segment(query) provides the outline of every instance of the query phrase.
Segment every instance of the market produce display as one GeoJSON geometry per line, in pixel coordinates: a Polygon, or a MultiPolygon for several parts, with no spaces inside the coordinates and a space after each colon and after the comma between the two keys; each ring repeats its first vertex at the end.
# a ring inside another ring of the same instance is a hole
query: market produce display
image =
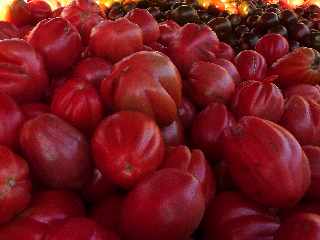
{"type": "Polygon", "coordinates": [[[0,8],[0,77],[0,240],[320,240],[320,7],[311,3],[295,7],[284,1],[276,3],[249,0],[206,5],[206,1],[152,0],[110,2],[90,0],[71,0],[59,5],[57,0],[13,0],[5,12],[0,8]]]}

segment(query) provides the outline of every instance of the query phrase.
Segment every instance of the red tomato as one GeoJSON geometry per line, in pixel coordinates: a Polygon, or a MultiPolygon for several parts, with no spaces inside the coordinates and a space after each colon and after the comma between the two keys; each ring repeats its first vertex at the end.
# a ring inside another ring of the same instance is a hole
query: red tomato
{"type": "Polygon", "coordinates": [[[19,30],[15,25],[9,22],[4,21],[0,21],[0,40],[15,38],[19,38],[20,35],[19,30]]]}
{"type": "Polygon", "coordinates": [[[168,240],[187,239],[199,225],[203,215],[205,207],[205,200],[200,183],[197,179],[190,174],[177,169],[162,169],[140,183],[129,193],[125,200],[122,212],[121,225],[122,232],[125,239],[136,240],[168,240]]]}
{"type": "Polygon", "coordinates": [[[184,128],[179,118],[178,120],[173,121],[170,125],[166,126],[161,129],[162,136],[164,141],[167,146],[175,146],[179,145],[184,144],[185,140],[184,128]]]}
{"type": "Polygon", "coordinates": [[[143,40],[144,44],[152,43],[157,41],[160,35],[160,33],[159,26],[157,22],[153,17],[147,10],[143,9],[136,8],[136,9],[131,10],[125,17],[132,22],[136,24],[141,28],[143,36],[143,40]]]}
{"type": "Polygon", "coordinates": [[[89,47],[96,56],[105,58],[113,62],[117,62],[123,58],[143,49],[143,36],[142,31],[139,26],[131,22],[125,18],[121,18],[113,21],[106,20],[100,23],[96,26],[92,30],[89,43],[89,47]]]}
{"type": "Polygon", "coordinates": [[[46,73],[42,59],[30,45],[23,40],[13,39],[5,40],[0,41],[0,50],[1,54],[0,59],[0,92],[5,93],[11,96],[16,100],[20,102],[33,101],[38,100],[43,97],[48,87],[49,83],[48,77],[46,73]]]}
{"type": "Polygon", "coordinates": [[[149,52],[143,51],[134,54],[117,63],[114,67],[110,77],[104,79],[101,84],[101,94],[106,105],[110,108],[116,111],[125,110],[131,110],[140,111],[152,117],[161,125],[168,125],[177,118],[177,108],[181,103],[182,87],[180,75],[177,69],[167,56],[157,52],[149,52]]]}
{"type": "Polygon", "coordinates": [[[160,130],[156,124],[152,119],[141,113],[137,112],[129,112],[123,111],[110,116],[103,121],[97,128],[92,140],[92,148],[97,167],[104,175],[109,177],[113,182],[123,187],[128,188],[133,186],[146,176],[155,171],[162,161],[164,153],[164,144],[161,135],[160,130]]]}
{"type": "Polygon", "coordinates": [[[34,48],[40,52],[43,57],[48,71],[52,74],[64,73],[66,71],[77,61],[80,56],[81,52],[81,38],[79,33],[72,24],[68,21],[62,18],[56,17],[58,18],[46,19],[41,21],[37,25],[30,33],[28,37],[28,41],[34,48]]]}
{"type": "Polygon", "coordinates": [[[254,80],[259,81],[263,80],[266,76],[267,70],[267,64],[265,58],[259,53],[253,50],[244,50],[239,53],[235,58],[235,65],[237,68],[239,72],[242,79],[247,80],[254,80]]]}
{"type": "Polygon", "coordinates": [[[40,0],[32,0],[27,3],[27,6],[30,12],[33,19],[33,22],[36,23],[44,19],[51,17],[52,13],[51,7],[50,6],[46,1],[40,0]]]}
{"type": "Polygon", "coordinates": [[[18,143],[19,132],[22,126],[24,121],[24,117],[23,114],[20,109],[12,98],[5,94],[0,93],[0,145],[4,145],[10,147],[15,147],[19,144],[18,143]]]}
{"type": "Polygon", "coordinates": [[[35,118],[30,120],[25,123],[21,131],[20,138],[20,143],[23,150],[26,155],[31,168],[32,172],[44,185],[55,188],[78,189],[82,187],[91,176],[92,171],[91,161],[89,157],[89,146],[83,135],[76,129],[61,119],[52,114],[43,114],[35,118]]]}
{"type": "Polygon", "coordinates": [[[30,201],[31,197],[31,184],[29,176],[29,170],[27,162],[14,153],[8,148],[0,145],[0,197],[0,224],[7,222],[27,207],[30,201]]]}
{"type": "Polygon", "coordinates": [[[230,61],[234,61],[233,60],[235,56],[235,53],[233,49],[230,45],[223,42],[220,42],[220,43],[216,45],[213,51],[218,59],[219,58],[225,59],[230,61]]]}
{"type": "Polygon", "coordinates": [[[28,7],[27,3],[23,0],[13,0],[9,6],[9,8],[6,14],[5,19],[6,21],[10,22],[19,27],[27,25],[31,23],[32,23],[32,15],[29,8],[28,7]]]}
{"type": "Polygon", "coordinates": [[[181,101],[181,103],[178,109],[178,115],[184,128],[186,129],[190,128],[192,124],[197,112],[195,107],[191,101],[184,97],[183,97],[181,101]]]}
{"type": "Polygon", "coordinates": [[[211,62],[220,66],[224,68],[229,74],[232,78],[236,84],[240,83],[241,79],[240,75],[237,69],[233,63],[226,59],[221,58],[217,58],[211,61],[211,62]]]}
{"type": "Polygon", "coordinates": [[[170,42],[177,36],[178,31],[180,28],[180,27],[175,21],[171,20],[166,20],[166,21],[159,23],[159,24],[160,35],[159,42],[166,46],[169,46],[170,42]]]}
{"type": "Polygon", "coordinates": [[[320,87],[319,85],[303,84],[297,84],[299,85],[295,85],[284,90],[283,93],[286,98],[289,98],[294,95],[298,95],[308,99],[314,100],[315,102],[320,103],[320,87]]]}
{"type": "Polygon", "coordinates": [[[307,193],[307,197],[314,200],[319,200],[320,198],[320,147],[316,146],[304,146],[303,149],[305,153],[309,160],[311,171],[311,184],[307,193]]]}
{"type": "Polygon", "coordinates": [[[261,54],[263,56],[264,56],[268,64],[271,64],[288,53],[289,51],[289,44],[286,38],[279,34],[271,33],[269,33],[260,38],[255,47],[255,50],[261,54]]]}
{"type": "Polygon", "coordinates": [[[271,207],[289,207],[297,203],[304,195],[309,187],[310,181],[310,166],[307,158],[297,140],[286,130],[275,123],[255,117],[249,116],[241,119],[237,125],[233,126],[230,130],[225,132],[223,139],[223,145],[224,155],[235,183],[244,193],[252,199],[258,202],[271,207]]]}
{"type": "Polygon", "coordinates": [[[50,111],[50,106],[46,105],[48,104],[40,103],[31,103],[29,104],[25,104],[21,105],[21,109],[24,115],[26,120],[31,120],[29,119],[35,118],[40,115],[44,113],[49,113],[50,111]]]}

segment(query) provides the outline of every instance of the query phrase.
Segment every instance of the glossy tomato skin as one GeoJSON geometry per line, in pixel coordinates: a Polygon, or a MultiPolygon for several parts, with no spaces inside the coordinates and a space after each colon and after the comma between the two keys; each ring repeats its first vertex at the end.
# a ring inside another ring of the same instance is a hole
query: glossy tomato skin
{"type": "Polygon", "coordinates": [[[253,50],[244,50],[239,53],[235,58],[235,65],[237,68],[239,72],[242,79],[247,80],[254,80],[259,81],[263,80],[266,76],[267,70],[267,64],[265,58],[259,53],[253,50]]]}
{"type": "Polygon", "coordinates": [[[313,100],[318,103],[320,103],[320,87],[319,85],[303,84],[297,84],[299,85],[295,85],[284,90],[283,93],[286,98],[289,98],[294,95],[302,96],[302,97],[313,100]]]}
{"type": "Polygon", "coordinates": [[[237,125],[226,131],[223,137],[223,147],[224,155],[230,170],[231,175],[236,185],[248,196],[252,199],[262,204],[272,207],[289,207],[295,204],[302,198],[309,187],[310,183],[310,166],[307,158],[297,140],[286,130],[280,126],[267,120],[251,116],[247,116],[240,119],[237,125]],[[253,156],[252,152],[256,153],[253,156]]]}
{"type": "Polygon", "coordinates": [[[28,7],[27,3],[23,0],[15,0],[11,2],[11,3],[5,17],[5,20],[14,24],[18,27],[24,26],[30,24],[32,21],[32,15],[29,8],[28,7]]]}
{"type": "Polygon", "coordinates": [[[89,239],[102,240],[119,240],[118,236],[112,232],[109,231],[102,228],[96,223],[92,220],[82,217],[84,218],[71,218],[65,221],[65,222],[48,233],[47,232],[46,239],[49,240],[85,240],[89,239]]]}
{"type": "Polygon", "coordinates": [[[182,124],[185,129],[189,129],[190,128],[197,113],[197,111],[193,103],[185,97],[183,97],[181,101],[181,103],[178,109],[178,113],[179,119],[180,119],[182,124]]]}
{"type": "Polygon", "coordinates": [[[285,110],[281,120],[281,125],[291,132],[297,139],[302,145],[318,145],[320,142],[320,128],[319,130],[320,122],[320,105],[312,100],[305,99],[300,96],[294,95],[288,99],[285,106],[285,110]]]}
{"type": "Polygon", "coordinates": [[[197,149],[191,150],[185,145],[179,145],[181,146],[172,147],[167,149],[167,153],[164,160],[162,164],[162,169],[170,168],[179,169],[189,173],[198,179],[202,187],[202,190],[205,197],[206,203],[206,207],[214,196],[215,192],[215,180],[213,172],[211,168],[202,151],[197,149]]]}
{"type": "Polygon", "coordinates": [[[98,88],[100,87],[100,84],[103,79],[108,77],[111,73],[112,69],[112,64],[109,62],[104,60],[104,59],[96,57],[89,57],[82,60],[78,63],[74,69],[72,74],[72,78],[74,78],[88,81],[98,88]]]}
{"type": "Polygon", "coordinates": [[[55,188],[77,189],[81,188],[84,184],[91,176],[92,170],[91,161],[89,157],[89,145],[83,135],[75,128],[53,114],[43,114],[35,118],[30,120],[24,124],[20,134],[20,143],[23,151],[27,157],[28,162],[30,165],[32,172],[44,185],[55,188]]]}
{"type": "Polygon", "coordinates": [[[136,24],[141,28],[143,36],[143,40],[144,44],[152,43],[157,41],[160,35],[160,33],[159,26],[157,22],[154,18],[147,10],[143,9],[136,8],[136,9],[131,10],[125,17],[132,22],[136,24]]]}
{"type": "Polygon", "coordinates": [[[161,131],[164,142],[167,146],[175,146],[179,145],[184,144],[185,140],[185,137],[184,128],[182,124],[180,119],[178,119],[174,121],[169,125],[162,128],[161,131]]]}
{"type": "Polygon", "coordinates": [[[90,83],[84,80],[70,79],[65,84],[55,91],[51,105],[52,112],[66,121],[86,134],[91,134],[95,129],[103,117],[103,108],[102,101],[95,87],[90,83]]]}
{"type": "Polygon", "coordinates": [[[142,112],[152,117],[161,125],[168,125],[177,118],[177,108],[180,104],[182,95],[182,86],[180,74],[177,69],[167,56],[157,52],[153,52],[141,51],[123,59],[114,66],[112,73],[109,77],[104,79],[101,84],[101,90],[100,92],[106,106],[116,111],[125,110],[132,110],[142,112]]]}
{"type": "Polygon", "coordinates": [[[48,77],[42,59],[39,54],[35,51],[33,47],[23,40],[13,39],[0,41],[0,50],[2,53],[0,57],[1,64],[0,67],[0,92],[5,93],[11,96],[19,102],[27,102],[39,100],[43,97],[48,87],[49,83],[48,77]]]}
{"type": "Polygon", "coordinates": [[[32,17],[33,23],[36,23],[44,19],[51,17],[52,13],[51,7],[50,6],[46,1],[40,0],[32,0],[27,2],[27,6],[30,12],[32,17]]]}
{"type": "Polygon", "coordinates": [[[214,46],[219,43],[217,36],[208,26],[204,25],[198,25],[193,23],[189,23],[181,27],[173,41],[170,42],[168,52],[169,50],[169,55],[181,72],[183,74],[187,74],[189,71],[193,63],[201,61],[209,62],[215,58],[215,54],[213,52],[214,46]]]}
{"type": "Polygon", "coordinates": [[[235,53],[233,49],[229,44],[222,42],[218,43],[213,51],[218,59],[219,58],[225,59],[230,61],[234,61],[233,60],[235,56],[235,53]]]}
{"type": "Polygon", "coordinates": [[[220,138],[225,130],[234,125],[235,121],[233,116],[228,110],[226,106],[220,103],[213,103],[209,105],[196,116],[193,122],[191,132],[191,140],[194,146],[202,150],[210,161],[217,160],[221,160],[221,143],[220,138]]]}
{"type": "Polygon", "coordinates": [[[304,146],[303,149],[305,153],[309,160],[311,171],[311,184],[307,193],[307,197],[310,199],[315,200],[319,200],[320,198],[320,190],[319,186],[320,178],[320,147],[316,146],[312,146],[308,145],[310,146],[304,146]]]}
{"type": "Polygon", "coordinates": [[[204,224],[205,240],[218,239],[229,240],[236,239],[257,240],[255,239],[268,240],[272,239],[279,226],[276,217],[271,214],[268,209],[244,197],[239,192],[222,192],[213,200],[205,215],[204,224]]]}
{"type": "Polygon", "coordinates": [[[42,103],[31,103],[27,104],[24,104],[20,106],[21,108],[21,110],[25,118],[25,120],[29,120],[38,116],[45,113],[50,113],[50,106],[46,104],[42,103]]]}
{"type": "Polygon", "coordinates": [[[275,237],[275,240],[290,240],[311,239],[319,239],[320,237],[320,216],[316,214],[308,213],[300,213],[295,215],[294,215],[289,218],[282,223],[275,237]]]}
{"type": "Polygon", "coordinates": [[[19,30],[15,25],[9,22],[4,21],[0,21],[0,40],[15,38],[19,38],[20,35],[19,30]]]}
{"type": "Polygon", "coordinates": [[[38,23],[28,36],[28,42],[43,56],[46,66],[47,70],[52,74],[64,73],[66,71],[77,61],[80,55],[82,48],[81,37],[79,33],[75,27],[68,21],[62,18],[58,17],[57,18],[45,19],[38,23]],[[49,31],[52,34],[48,34],[49,31]]]}
{"type": "Polygon", "coordinates": [[[224,68],[229,74],[232,78],[236,84],[240,83],[241,79],[240,75],[237,69],[234,64],[230,61],[226,59],[222,58],[217,58],[213,60],[210,62],[218,65],[224,68]]]}
{"type": "Polygon", "coordinates": [[[22,219],[33,220],[41,223],[50,225],[59,223],[64,220],[68,218],[85,216],[85,208],[81,200],[78,195],[72,192],[65,191],[61,190],[51,190],[49,191],[45,191],[34,194],[31,204],[28,209],[26,209],[19,218],[22,219]]]}
{"type": "Polygon", "coordinates": [[[275,84],[267,82],[251,81],[245,81],[238,85],[237,89],[233,97],[232,103],[232,107],[233,111],[238,117],[247,116],[255,116],[272,121],[277,122],[280,120],[284,111],[284,99],[281,91],[275,84]]]}
{"type": "Polygon", "coordinates": [[[92,29],[89,44],[90,49],[96,56],[104,58],[112,62],[116,62],[127,56],[128,56],[143,49],[143,35],[142,31],[138,25],[129,21],[129,20],[125,18],[121,18],[113,21],[106,20],[100,23],[92,29]]]}
{"type": "Polygon", "coordinates": [[[163,45],[168,46],[173,39],[177,36],[178,31],[180,28],[180,27],[175,21],[171,20],[166,20],[166,21],[159,23],[160,36],[158,41],[163,44],[163,45]]]}
{"type": "Polygon", "coordinates": [[[27,162],[23,159],[14,153],[8,148],[1,145],[0,148],[0,177],[1,175],[0,182],[1,195],[0,202],[0,225],[8,221],[13,218],[16,214],[20,213],[29,204],[31,197],[31,184],[29,176],[29,170],[27,162]]]}
{"type": "Polygon", "coordinates": [[[144,114],[137,112],[122,111],[108,117],[100,123],[96,130],[92,140],[92,149],[97,168],[101,171],[103,175],[107,176],[115,183],[125,188],[129,188],[134,186],[146,176],[155,171],[159,166],[163,158],[164,152],[164,145],[160,130],[154,121],[144,114]]]}
{"type": "Polygon", "coordinates": [[[17,139],[19,135],[19,132],[24,122],[24,117],[22,112],[20,108],[13,99],[9,96],[5,94],[0,93],[0,144],[3,145],[10,147],[15,147],[19,144],[18,143],[17,139]]]}
{"type": "Polygon", "coordinates": [[[319,75],[320,67],[320,53],[314,49],[302,47],[303,48],[298,48],[283,57],[277,61],[272,65],[270,70],[271,74],[280,76],[277,82],[282,88],[286,88],[294,85],[301,84],[318,84],[320,81],[320,73],[319,75]]]}
{"type": "Polygon", "coordinates": [[[170,240],[183,239],[187,239],[200,223],[205,209],[205,199],[199,181],[190,174],[177,169],[162,169],[140,183],[129,193],[124,202],[121,220],[121,227],[124,239],[137,240],[161,240],[165,239],[170,240]]]}

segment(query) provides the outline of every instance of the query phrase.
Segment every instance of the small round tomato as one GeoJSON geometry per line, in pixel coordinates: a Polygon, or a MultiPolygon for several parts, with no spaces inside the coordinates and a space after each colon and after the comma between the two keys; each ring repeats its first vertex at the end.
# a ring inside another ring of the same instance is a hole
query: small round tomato
{"type": "Polygon", "coordinates": [[[19,132],[22,126],[24,121],[24,117],[22,111],[12,98],[5,94],[0,94],[0,145],[4,145],[10,147],[16,147],[18,143],[19,132]]]}
{"type": "Polygon", "coordinates": [[[13,24],[9,22],[4,21],[0,21],[0,40],[15,38],[19,38],[20,34],[19,29],[13,24]]]}
{"type": "Polygon", "coordinates": [[[13,39],[0,41],[0,52],[2,53],[0,57],[0,92],[5,93],[11,96],[16,100],[20,102],[27,102],[39,100],[44,96],[49,84],[48,78],[42,59],[39,54],[35,51],[33,47],[23,40],[13,39]]]}
{"type": "Polygon", "coordinates": [[[129,188],[133,186],[143,178],[157,169],[162,161],[164,153],[164,145],[159,128],[153,120],[144,114],[137,112],[129,112],[123,111],[107,117],[97,128],[92,140],[92,149],[97,167],[104,175],[109,177],[113,182],[123,187],[129,188]]]}
{"type": "Polygon", "coordinates": [[[33,22],[36,23],[44,19],[51,17],[52,13],[52,11],[50,6],[46,1],[42,0],[32,0],[27,2],[27,6],[30,12],[33,19],[33,22]]]}
{"type": "Polygon", "coordinates": [[[129,20],[125,18],[121,18],[113,21],[106,20],[100,23],[96,26],[92,30],[89,42],[89,46],[92,51],[96,56],[105,58],[113,62],[116,62],[129,55],[139,51],[143,49],[143,36],[142,31],[138,25],[129,21],[129,20]]]}
{"type": "Polygon", "coordinates": [[[26,156],[31,168],[33,175],[44,185],[55,188],[78,189],[84,185],[91,176],[92,172],[92,164],[89,155],[89,145],[84,136],[75,128],[53,114],[43,114],[26,122],[23,127],[20,134],[20,144],[26,156]]]}
{"type": "Polygon", "coordinates": [[[27,162],[6,147],[0,145],[0,210],[0,224],[7,222],[19,213],[26,208],[30,201],[31,197],[31,182],[29,176],[29,170],[27,162]]]}
{"type": "Polygon", "coordinates": [[[162,128],[161,131],[163,138],[164,141],[167,146],[175,146],[179,145],[184,144],[185,141],[184,130],[183,126],[180,120],[181,119],[178,119],[174,121],[169,125],[162,128]]]}
{"type": "Polygon", "coordinates": [[[28,41],[43,57],[48,71],[52,74],[64,73],[66,71],[77,61],[80,56],[82,47],[81,38],[79,33],[75,27],[68,21],[62,18],[58,17],[57,18],[45,19],[38,23],[28,36],[28,41]]]}
{"type": "Polygon", "coordinates": [[[179,29],[181,28],[175,21],[171,20],[167,20],[165,21],[160,23],[159,26],[160,33],[159,42],[166,46],[169,46],[170,42],[176,37],[179,29]]]}
{"type": "Polygon", "coordinates": [[[50,111],[50,106],[46,104],[42,103],[31,103],[27,104],[24,104],[20,106],[22,111],[24,115],[26,120],[29,120],[38,116],[44,113],[49,113],[50,111]]]}

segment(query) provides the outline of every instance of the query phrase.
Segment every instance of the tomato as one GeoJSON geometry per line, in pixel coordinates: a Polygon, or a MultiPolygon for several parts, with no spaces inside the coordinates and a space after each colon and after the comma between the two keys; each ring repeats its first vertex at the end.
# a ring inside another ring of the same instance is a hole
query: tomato
{"type": "Polygon", "coordinates": [[[31,31],[28,37],[28,41],[43,57],[48,71],[53,74],[63,73],[72,67],[75,62],[77,61],[80,56],[82,46],[80,34],[70,22],[62,18],[58,17],[57,18],[47,19],[43,20],[37,24],[35,28],[31,31]]]}
{"type": "Polygon", "coordinates": [[[20,102],[27,102],[39,100],[43,97],[48,87],[49,83],[48,77],[41,57],[28,43],[23,40],[13,39],[5,40],[0,41],[0,50],[1,54],[0,59],[0,92],[5,93],[11,96],[16,100],[20,102]]]}
{"type": "Polygon", "coordinates": [[[180,119],[182,124],[185,129],[189,129],[190,128],[195,117],[197,112],[196,113],[196,109],[192,102],[185,97],[183,97],[181,101],[181,103],[178,109],[178,113],[179,119],[180,119]]]}
{"type": "Polygon", "coordinates": [[[235,65],[237,68],[239,72],[242,79],[247,80],[254,80],[259,81],[263,80],[266,76],[267,70],[267,64],[265,58],[259,53],[253,50],[244,50],[239,53],[235,58],[235,65]]]}
{"type": "Polygon", "coordinates": [[[19,30],[15,25],[9,22],[4,21],[0,21],[0,40],[15,38],[19,38],[20,35],[19,30]]]}
{"type": "Polygon", "coordinates": [[[289,207],[297,203],[304,195],[309,188],[310,180],[310,166],[307,158],[297,140],[286,130],[273,122],[252,116],[240,118],[239,123],[232,127],[229,131],[225,131],[223,138],[223,149],[224,155],[230,170],[231,175],[236,185],[249,197],[259,203],[272,207],[289,207]]]}
{"type": "Polygon", "coordinates": [[[0,92],[0,144],[3,145],[10,147],[17,147],[18,143],[19,132],[24,122],[24,118],[23,114],[21,110],[14,100],[6,94],[1,94],[0,92]]]}
{"type": "Polygon", "coordinates": [[[134,54],[117,63],[114,67],[111,75],[103,80],[101,84],[101,94],[106,105],[113,110],[117,111],[124,110],[131,110],[140,111],[152,117],[161,125],[168,125],[177,118],[177,108],[181,103],[182,87],[180,75],[177,69],[167,56],[157,52],[149,52],[143,51],[134,54]]]}
{"type": "Polygon", "coordinates": [[[284,99],[281,90],[274,84],[270,82],[246,81],[239,84],[239,85],[233,98],[232,105],[233,112],[239,117],[246,116],[255,116],[266,119],[271,121],[278,122],[281,118],[284,111],[284,99]]]}
{"type": "Polygon", "coordinates": [[[105,20],[94,27],[91,33],[89,42],[89,46],[91,50],[96,56],[104,58],[113,62],[117,62],[123,58],[143,49],[143,35],[142,31],[139,26],[131,22],[125,18],[121,18],[114,21],[105,20]]]}
{"type": "Polygon", "coordinates": [[[51,17],[52,13],[51,7],[50,6],[46,1],[40,0],[32,0],[28,2],[27,1],[27,6],[30,12],[34,23],[36,23],[44,19],[51,17]]]}
{"type": "Polygon", "coordinates": [[[289,44],[286,38],[279,34],[271,33],[264,35],[263,37],[259,39],[255,47],[255,50],[265,57],[266,60],[268,64],[271,64],[288,53],[289,51],[289,44]]]}
{"type": "Polygon", "coordinates": [[[143,9],[136,8],[136,9],[131,10],[125,17],[132,22],[136,24],[141,28],[143,36],[143,40],[144,44],[152,43],[157,41],[160,35],[160,33],[159,26],[157,22],[154,18],[147,10],[143,9]]]}
{"type": "Polygon", "coordinates": [[[136,240],[168,240],[187,239],[198,226],[202,218],[205,207],[205,200],[200,183],[197,179],[190,174],[177,169],[162,169],[140,183],[129,193],[124,202],[121,219],[121,230],[125,239],[136,240]]]}
{"type": "Polygon", "coordinates": [[[303,84],[297,84],[299,85],[295,85],[284,90],[283,93],[286,98],[289,98],[294,95],[298,95],[308,99],[314,100],[315,102],[320,103],[320,87],[319,85],[303,84]]]}
{"type": "Polygon", "coordinates": [[[179,145],[184,144],[185,140],[185,135],[183,126],[179,118],[178,120],[173,121],[170,125],[166,126],[161,129],[162,136],[164,141],[167,146],[175,146],[179,145]]]}
{"type": "Polygon", "coordinates": [[[303,149],[305,153],[309,160],[311,171],[311,184],[309,189],[307,193],[307,197],[310,199],[316,200],[320,199],[320,190],[319,186],[320,176],[320,147],[316,146],[304,146],[303,149]]]}
{"type": "Polygon", "coordinates": [[[241,79],[240,75],[237,69],[234,64],[230,61],[226,59],[222,58],[217,58],[213,60],[210,62],[218,65],[224,68],[229,74],[232,78],[236,84],[240,83],[241,79]]]}
{"type": "Polygon", "coordinates": [[[30,24],[32,21],[33,20],[31,12],[27,4],[24,0],[13,0],[10,5],[5,17],[5,20],[12,23],[18,27],[24,26],[30,24]]]}
{"type": "Polygon", "coordinates": [[[320,83],[320,53],[314,49],[308,48],[298,48],[283,57],[276,62],[271,66],[270,72],[275,75],[279,75],[279,78],[277,82],[281,87],[286,88],[298,84],[316,84],[320,83]]]}
{"type": "Polygon", "coordinates": [[[0,224],[7,222],[27,207],[30,201],[31,197],[31,184],[29,176],[29,170],[27,162],[23,159],[14,153],[8,148],[0,145],[0,196],[0,224]]]}
{"type": "Polygon", "coordinates": [[[190,90],[190,94],[196,103],[201,106],[204,107],[213,102],[218,102],[227,103],[231,98],[235,90],[235,83],[227,71],[222,67],[218,65],[213,63],[203,62],[195,62],[192,66],[188,75],[188,79],[187,79],[190,90]]]}
{"type": "Polygon", "coordinates": [[[28,120],[36,117],[44,113],[49,113],[50,111],[50,106],[46,105],[48,104],[40,103],[30,103],[28,104],[24,104],[20,106],[26,120],[28,120]]]}
{"type": "Polygon", "coordinates": [[[144,114],[137,112],[122,111],[107,117],[97,128],[92,140],[92,150],[97,167],[101,171],[103,175],[107,176],[115,183],[125,188],[129,188],[134,186],[146,176],[155,171],[159,166],[163,158],[164,152],[164,145],[159,128],[153,120],[144,114]]]}
{"type": "Polygon", "coordinates": [[[180,27],[175,21],[171,20],[166,20],[166,21],[159,23],[159,27],[160,33],[159,42],[166,46],[168,46],[173,39],[177,36],[178,31],[180,28],[180,27]]]}
{"type": "Polygon", "coordinates": [[[83,135],[76,129],[58,117],[52,114],[43,114],[26,122],[21,130],[20,139],[20,143],[23,151],[27,157],[28,162],[30,165],[32,172],[40,182],[49,187],[71,189],[78,189],[82,187],[91,176],[92,171],[91,161],[89,157],[89,145],[83,135]]]}
{"type": "Polygon", "coordinates": [[[218,239],[224,240],[241,239],[259,239],[263,240],[272,239],[279,226],[276,217],[269,213],[268,209],[247,198],[243,197],[240,193],[234,192],[223,192],[214,199],[206,213],[204,223],[205,240],[218,239]]]}
{"type": "Polygon", "coordinates": [[[233,60],[235,56],[235,53],[233,49],[229,44],[222,42],[220,42],[220,43],[216,45],[213,51],[218,59],[219,58],[225,59],[230,61],[234,61],[233,60]]]}

